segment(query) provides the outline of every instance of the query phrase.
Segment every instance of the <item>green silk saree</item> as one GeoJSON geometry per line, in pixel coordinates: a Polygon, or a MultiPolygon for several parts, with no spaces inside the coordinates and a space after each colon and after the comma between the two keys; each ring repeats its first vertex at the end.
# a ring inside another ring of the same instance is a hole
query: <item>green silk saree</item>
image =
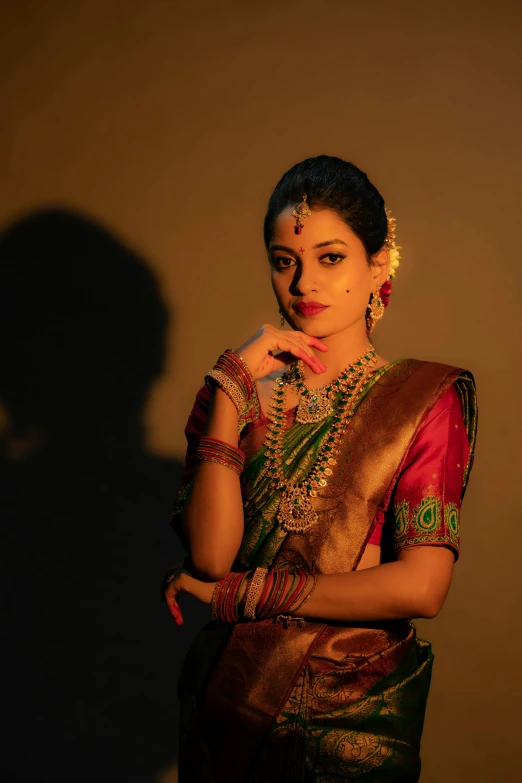
{"type": "MultiPolygon", "coordinates": [[[[433,661],[430,643],[418,639],[413,622],[406,620],[351,624],[310,619],[286,628],[270,619],[229,625],[211,622],[198,634],[186,658],[178,688],[181,706],[180,783],[277,783],[335,783],[350,781],[414,783],[420,776],[420,743],[433,661]]],[[[458,535],[458,508],[465,489],[473,457],[477,421],[475,389],[472,376],[461,369],[432,362],[405,360],[391,363],[372,374],[345,437],[330,483],[313,500],[319,522],[306,533],[286,533],[277,525],[278,492],[271,490],[263,470],[266,421],[263,417],[244,428],[239,445],[247,456],[242,482],[245,516],[245,533],[232,570],[241,571],[262,566],[324,574],[355,571],[369,538],[378,506],[388,504],[408,463],[410,449],[428,416],[450,387],[455,386],[460,401],[468,453],[459,497],[445,498],[442,478],[420,488],[408,518],[404,519],[404,497],[390,509],[399,508],[391,543],[383,542],[383,559],[394,560],[398,547],[417,544],[454,545],[458,535]]],[[[331,419],[308,425],[294,424],[292,409],[285,415],[285,469],[288,479],[305,477],[331,424],[331,419]]],[[[186,465],[191,465],[191,453],[203,428],[208,399],[201,390],[186,431],[189,442],[186,465]]],[[[174,527],[182,537],[181,512],[190,487],[190,466],[172,518],[174,527]]]]}

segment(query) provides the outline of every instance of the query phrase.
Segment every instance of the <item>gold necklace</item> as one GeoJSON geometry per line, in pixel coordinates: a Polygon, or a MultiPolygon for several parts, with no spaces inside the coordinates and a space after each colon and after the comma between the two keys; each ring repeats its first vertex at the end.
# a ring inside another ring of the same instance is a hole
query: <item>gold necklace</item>
{"type": "Polygon", "coordinates": [[[330,385],[333,389],[333,396],[338,394],[339,399],[335,410],[332,403],[332,423],[330,431],[324,440],[315,463],[304,480],[299,482],[291,482],[286,480],[283,470],[283,449],[286,387],[292,384],[302,384],[298,389],[305,387],[304,380],[295,380],[300,368],[293,365],[275,382],[270,404],[269,419],[266,438],[265,471],[271,478],[271,488],[280,491],[280,499],[276,516],[282,528],[287,532],[302,532],[308,530],[317,520],[317,515],[309,498],[317,496],[319,489],[325,487],[333,472],[332,467],[337,464],[336,457],[339,453],[339,444],[354,413],[371,368],[377,361],[373,350],[370,350],[348,368],[330,385]]]}
{"type": "Polygon", "coordinates": [[[333,399],[340,392],[345,391],[351,380],[351,376],[359,367],[363,367],[370,361],[376,363],[375,353],[371,345],[350,367],[343,370],[337,378],[324,387],[316,389],[310,389],[306,384],[304,378],[304,362],[300,359],[288,373],[287,383],[299,396],[299,401],[296,413],[296,421],[304,424],[322,421],[333,413],[333,399]]]}

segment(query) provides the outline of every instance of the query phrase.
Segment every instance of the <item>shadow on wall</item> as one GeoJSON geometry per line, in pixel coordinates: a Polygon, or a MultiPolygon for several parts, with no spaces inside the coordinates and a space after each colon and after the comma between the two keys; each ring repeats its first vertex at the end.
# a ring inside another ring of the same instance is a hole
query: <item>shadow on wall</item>
{"type": "MultiPolygon", "coordinates": [[[[3,561],[3,596],[7,604],[4,630],[8,700],[5,711],[10,729],[3,732],[13,765],[5,781],[153,781],[176,761],[178,748],[178,707],[176,684],[184,655],[196,631],[208,620],[207,606],[186,605],[191,617],[181,629],[175,626],[159,596],[159,585],[168,566],[185,554],[167,523],[182,465],[146,454],[142,441],[141,415],[150,384],[162,372],[167,314],[155,280],[143,261],[103,228],[70,211],[54,209],[34,213],[16,222],[0,235],[0,399],[4,412],[0,442],[2,487],[0,497],[3,561]]],[[[177,413],[182,427],[186,412],[177,413]]]]}

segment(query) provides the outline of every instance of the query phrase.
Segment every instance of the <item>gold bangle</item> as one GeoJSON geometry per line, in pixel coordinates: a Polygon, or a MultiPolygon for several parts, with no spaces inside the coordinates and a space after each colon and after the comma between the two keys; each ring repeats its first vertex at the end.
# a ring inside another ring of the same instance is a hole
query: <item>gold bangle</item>
{"type": "Polygon", "coordinates": [[[269,569],[262,567],[257,567],[247,590],[245,607],[244,610],[244,619],[255,620],[255,611],[263,582],[269,569]]]}
{"type": "Polygon", "coordinates": [[[236,409],[239,417],[243,413],[248,403],[238,386],[223,372],[219,370],[212,370],[206,375],[205,380],[211,378],[232,401],[236,409]]]}

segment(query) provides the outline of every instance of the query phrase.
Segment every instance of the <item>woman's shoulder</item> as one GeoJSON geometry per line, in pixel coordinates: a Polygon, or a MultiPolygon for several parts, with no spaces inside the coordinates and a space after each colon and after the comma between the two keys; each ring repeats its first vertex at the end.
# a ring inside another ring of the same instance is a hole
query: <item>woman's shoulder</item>
{"type": "Polygon", "coordinates": [[[410,357],[397,360],[389,364],[393,374],[406,380],[411,379],[414,386],[414,378],[425,378],[428,383],[440,384],[446,386],[453,384],[467,384],[470,388],[475,389],[475,381],[472,371],[462,366],[429,359],[423,359],[410,357]]]}
{"type": "Polygon", "coordinates": [[[423,419],[425,424],[434,419],[441,413],[449,408],[459,411],[465,408],[476,410],[476,390],[474,378],[471,371],[461,366],[432,360],[408,357],[391,363],[390,370],[385,374],[392,376],[385,383],[397,384],[403,386],[406,396],[414,400],[419,394],[426,400],[426,406],[423,419]]]}
{"type": "Polygon", "coordinates": [[[400,361],[406,366],[410,366],[410,370],[417,371],[431,380],[432,386],[432,402],[426,408],[422,424],[422,428],[444,417],[450,419],[455,427],[459,424],[463,416],[466,418],[466,430],[475,422],[474,429],[476,428],[477,408],[477,398],[475,380],[472,372],[464,367],[457,365],[427,359],[409,358],[400,361]]]}
{"type": "Polygon", "coordinates": [[[467,374],[472,375],[471,371],[459,365],[450,364],[450,363],[437,360],[428,359],[424,359],[416,357],[407,357],[396,360],[393,364],[404,366],[413,366],[416,368],[424,367],[448,372],[451,371],[457,371],[462,374],[467,374]]]}

